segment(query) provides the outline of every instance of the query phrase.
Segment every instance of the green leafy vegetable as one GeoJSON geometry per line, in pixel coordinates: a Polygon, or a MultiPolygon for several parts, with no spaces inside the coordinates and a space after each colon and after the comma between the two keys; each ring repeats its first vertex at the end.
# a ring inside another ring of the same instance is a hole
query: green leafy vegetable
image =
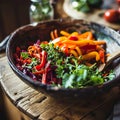
{"type": "Polygon", "coordinates": [[[40,46],[43,50],[47,51],[48,55],[47,59],[50,60],[52,60],[52,63],[50,64],[54,64],[61,59],[63,60],[64,55],[65,57],[64,53],[59,50],[59,48],[54,48],[54,44],[41,44],[40,46]]]}
{"type": "Polygon", "coordinates": [[[84,64],[79,64],[79,62],[78,62],[81,58],[81,57],[78,59],[73,56],[67,56],[58,49],[60,48],[55,48],[53,44],[41,44],[41,48],[47,51],[48,55],[48,60],[52,60],[52,66],[56,66],[55,72],[58,78],[62,79],[62,86],[66,88],[80,88],[88,86],[98,85],[99,84],[103,84],[105,81],[112,80],[114,76],[113,72],[107,76],[103,76],[103,73],[99,72],[97,69],[97,67],[95,63],[93,66],[89,67],[84,64]]]}
{"type": "Polygon", "coordinates": [[[21,57],[24,59],[29,58],[29,56],[28,52],[21,52],[21,57]]]}

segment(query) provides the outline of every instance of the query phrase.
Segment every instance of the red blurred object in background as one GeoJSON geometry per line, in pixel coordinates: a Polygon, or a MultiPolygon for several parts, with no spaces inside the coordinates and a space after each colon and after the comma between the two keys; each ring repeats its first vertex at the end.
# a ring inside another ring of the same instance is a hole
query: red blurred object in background
{"type": "Polygon", "coordinates": [[[116,0],[116,1],[120,6],[120,0],[116,0]]]}
{"type": "Polygon", "coordinates": [[[119,20],[120,18],[120,6],[118,9],[119,15],[119,20]]]}
{"type": "Polygon", "coordinates": [[[109,22],[113,22],[111,23],[115,22],[118,22],[120,20],[119,15],[120,17],[120,12],[119,14],[118,10],[112,9],[107,10],[104,14],[104,19],[109,22]]]}

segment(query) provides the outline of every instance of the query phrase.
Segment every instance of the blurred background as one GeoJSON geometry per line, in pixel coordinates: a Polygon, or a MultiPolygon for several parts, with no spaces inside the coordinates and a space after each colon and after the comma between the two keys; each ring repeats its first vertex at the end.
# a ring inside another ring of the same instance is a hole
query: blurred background
{"type": "MultiPolygon", "coordinates": [[[[40,5],[37,4],[37,2],[41,2],[42,0],[33,0],[29,1],[31,0],[0,0],[0,41],[4,40],[2,39],[4,38],[12,32],[19,27],[30,23],[31,22],[30,11],[31,9],[31,13],[33,9],[38,9],[38,11],[34,13],[33,17],[37,17],[34,15],[40,13],[41,11],[40,12],[41,7],[44,9],[46,4],[47,8],[51,7],[51,9],[48,9],[52,12],[54,12],[56,13],[50,14],[52,19],[53,18],[58,18],[60,17],[59,12],[62,12],[60,11],[57,13],[56,9],[55,11],[52,10],[57,7],[55,5],[57,1],[59,1],[59,5],[58,3],[57,9],[61,9],[61,5],[64,1],[65,0],[43,0],[45,3],[40,6],[40,5]],[[48,3],[52,4],[52,6],[47,6],[48,5],[50,4],[48,3]],[[54,16],[52,15],[54,14],[54,16]]],[[[43,18],[43,20],[45,19],[50,19],[50,17],[47,17],[45,18],[42,14],[41,18],[42,16],[41,21],[43,18]]],[[[47,12],[45,8],[44,13],[47,15],[49,14],[49,11],[47,12]]],[[[39,18],[35,18],[38,19],[39,22],[40,18],[39,18]]],[[[61,15],[64,16],[64,13],[61,15]]]]}
{"type": "Polygon", "coordinates": [[[30,22],[29,17],[29,12],[30,0],[0,0],[0,40],[3,41],[1,40],[9,34],[16,29],[21,26],[29,23],[30,22]]]}
{"type": "MultiPolygon", "coordinates": [[[[100,10],[99,16],[104,14],[100,9],[109,9],[113,8],[118,9],[118,1],[120,4],[120,0],[78,0],[0,0],[0,41],[4,40],[2,39],[4,38],[12,32],[19,27],[30,23],[34,21],[38,21],[48,19],[61,18],[68,17],[81,18],[85,18],[89,16],[89,17],[88,19],[92,20],[94,21],[98,16],[94,16],[99,13],[97,11],[92,11],[92,7],[93,8],[100,10]],[[88,1],[88,3],[87,4],[83,1],[88,1]],[[91,15],[93,16],[91,17],[90,17],[91,15]],[[64,7],[63,5],[64,3],[64,7]],[[32,15],[32,19],[31,17],[32,15]],[[74,8],[76,9],[73,9],[74,8]]],[[[97,22],[104,23],[108,25],[111,25],[102,19],[98,18],[100,20],[95,22],[97,22]]],[[[119,25],[113,24],[113,28],[115,25],[115,27],[120,26],[120,24],[119,25]]],[[[113,19],[111,16],[110,17],[110,19],[113,19]]],[[[115,19],[116,17],[113,16],[115,21],[115,19]]],[[[120,19],[119,18],[119,23],[120,23],[120,19]]],[[[120,8],[118,11],[120,12],[120,8]]],[[[103,18],[102,16],[101,18],[103,18]]]]}

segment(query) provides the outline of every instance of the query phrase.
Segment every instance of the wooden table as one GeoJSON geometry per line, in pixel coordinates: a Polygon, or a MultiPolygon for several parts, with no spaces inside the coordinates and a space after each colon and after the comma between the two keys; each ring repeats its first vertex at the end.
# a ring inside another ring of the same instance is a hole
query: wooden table
{"type": "Polygon", "coordinates": [[[53,98],[46,96],[43,94],[35,90],[26,84],[22,81],[16,76],[8,65],[6,56],[2,56],[1,54],[0,63],[0,80],[1,86],[3,89],[3,90],[9,99],[14,105],[17,108],[23,113],[27,115],[30,119],[39,120],[106,120],[111,113],[112,113],[113,107],[119,96],[119,85],[118,87],[114,87],[108,94],[101,98],[94,98],[94,99],[90,101],[84,100],[79,101],[79,103],[69,103],[69,101],[62,101],[62,97],[60,101],[57,101],[53,98]]]}

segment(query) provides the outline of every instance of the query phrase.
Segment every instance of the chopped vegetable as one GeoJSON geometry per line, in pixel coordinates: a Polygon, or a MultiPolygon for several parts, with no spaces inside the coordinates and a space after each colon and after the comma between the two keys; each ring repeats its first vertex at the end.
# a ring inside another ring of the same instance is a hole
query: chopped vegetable
{"type": "Polygon", "coordinates": [[[55,85],[60,87],[69,88],[80,88],[102,84],[107,81],[113,79],[114,75],[112,71],[105,73],[106,72],[103,73],[98,71],[97,66],[100,64],[105,63],[106,57],[106,53],[104,48],[103,50],[103,46],[107,43],[103,40],[99,40],[99,41],[95,40],[93,33],[89,31],[82,33],[75,32],[69,33],[66,31],[60,31],[61,36],[58,35],[58,30],[53,30],[55,31],[51,31],[51,38],[52,40],[48,42],[46,41],[42,42],[38,41],[32,45],[28,47],[29,48],[25,50],[21,50],[18,46],[16,49],[16,51],[14,55],[16,63],[17,68],[20,70],[25,74],[29,76],[34,80],[39,81],[43,84],[48,84],[55,85]]]}

